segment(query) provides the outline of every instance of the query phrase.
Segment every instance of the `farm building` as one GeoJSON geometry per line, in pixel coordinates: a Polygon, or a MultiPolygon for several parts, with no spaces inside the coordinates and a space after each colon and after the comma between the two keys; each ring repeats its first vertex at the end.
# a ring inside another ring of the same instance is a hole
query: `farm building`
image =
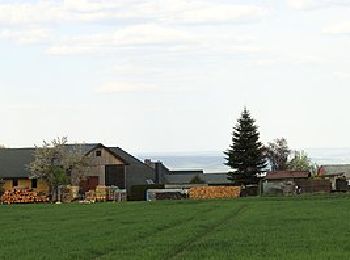
{"type": "Polygon", "coordinates": [[[330,182],[326,180],[316,180],[310,179],[311,173],[307,171],[276,171],[267,173],[266,177],[263,178],[262,183],[262,194],[278,194],[285,195],[297,193],[325,192],[330,192],[330,182]]]}
{"type": "Polygon", "coordinates": [[[186,170],[170,170],[160,161],[156,162],[152,162],[150,159],[146,159],[144,162],[155,170],[156,178],[156,184],[183,185],[190,184],[193,178],[197,177],[206,184],[213,185],[228,184],[233,183],[227,179],[227,172],[215,172],[207,173],[200,169],[186,170]]]}
{"type": "Polygon", "coordinates": [[[332,186],[332,190],[335,191],[346,191],[350,190],[350,164],[333,164],[331,165],[321,165],[319,169],[318,170],[317,176],[320,178],[331,181],[332,186]]]}
{"type": "Polygon", "coordinates": [[[32,189],[38,192],[49,192],[49,187],[45,180],[29,179],[29,173],[26,167],[33,159],[34,148],[0,148],[0,179],[4,180],[4,190],[10,190],[14,188],[23,189],[32,189]]]}
{"type": "MultiPolygon", "coordinates": [[[[83,191],[94,189],[99,185],[111,186],[109,185],[117,186],[122,189],[130,190],[132,185],[144,184],[155,181],[155,173],[153,169],[118,147],[107,147],[102,144],[82,144],[86,156],[91,158],[92,164],[85,173],[87,178],[81,184],[83,191]]],[[[15,188],[20,189],[31,189],[48,192],[49,188],[45,180],[29,179],[29,172],[27,166],[34,158],[35,148],[4,148],[0,150],[0,178],[5,180],[4,190],[10,190],[15,188]]]]}

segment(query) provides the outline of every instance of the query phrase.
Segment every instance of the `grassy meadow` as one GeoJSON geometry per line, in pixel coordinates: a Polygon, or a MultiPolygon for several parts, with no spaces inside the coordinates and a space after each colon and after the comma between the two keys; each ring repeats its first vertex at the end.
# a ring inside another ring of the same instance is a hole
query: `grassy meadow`
{"type": "Polygon", "coordinates": [[[350,197],[317,197],[315,198],[253,198],[219,201],[198,201],[130,202],[121,204],[105,203],[90,205],[28,205],[0,206],[0,259],[350,259],[350,197]]]}

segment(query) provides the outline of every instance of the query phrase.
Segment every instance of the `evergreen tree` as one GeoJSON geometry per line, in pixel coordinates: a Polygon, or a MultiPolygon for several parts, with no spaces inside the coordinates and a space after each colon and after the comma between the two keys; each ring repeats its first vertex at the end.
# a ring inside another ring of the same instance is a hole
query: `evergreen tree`
{"type": "Polygon", "coordinates": [[[256,184],[258,180],[257,174],[262,172],[266,165],[265,159],[263,153],[263,147],[261,142],[259,142],[259,135],[258,129],[253,118],[251,118],[249,111],[245,108],[240,117],[237,121],[237,125],[233,129],[232,143],[227,151],[224,152],[227,161],[225,164],[231,167],[233,171],[228,173],[228,179],[233,181],[236,184],[256,184]]]}

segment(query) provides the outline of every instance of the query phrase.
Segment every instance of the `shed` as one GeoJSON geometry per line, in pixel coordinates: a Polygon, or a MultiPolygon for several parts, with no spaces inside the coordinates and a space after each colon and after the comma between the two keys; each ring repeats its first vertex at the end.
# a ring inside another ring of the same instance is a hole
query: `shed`
{"type": "Polygon", "coordinates": [[[266,176],[262,179],[262,193],[265,194],[293,194],[299,190],[296,184],[296,180],[307,180],[311,175],[311,173],[307,171],[275,171],[273,172],[268,172],[266,176]]]}

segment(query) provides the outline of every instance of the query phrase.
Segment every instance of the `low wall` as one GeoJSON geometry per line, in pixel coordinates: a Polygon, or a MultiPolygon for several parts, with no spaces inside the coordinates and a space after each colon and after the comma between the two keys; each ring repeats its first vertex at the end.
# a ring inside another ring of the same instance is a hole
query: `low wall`
{"type": "Polygon", "coordinates": [[[235,198],[240,197],[240,190],[241,192],[240,186],[202,186],[200,187],[196,187],[190,188],[189,193],[189,198],[192,199],[212,199],[231,198],[235,198]]]}
{"type": "Polygon", "coordinates": [[[319,192],[330,193],[331,191],[331,184],[329,180],[321,180],[313,179],[310,179],[306,180],[296,180],[295,183],[300,187],[301,191],[301,193],[321,193],[319,192]]]}
{"type": "Polygon", "coordinates": [[[146,200],[148,201],[163,200],[178,200],[185,199],[186,197],[186,190],[182,189],[148,189],[147,192],[146,200]]]}

